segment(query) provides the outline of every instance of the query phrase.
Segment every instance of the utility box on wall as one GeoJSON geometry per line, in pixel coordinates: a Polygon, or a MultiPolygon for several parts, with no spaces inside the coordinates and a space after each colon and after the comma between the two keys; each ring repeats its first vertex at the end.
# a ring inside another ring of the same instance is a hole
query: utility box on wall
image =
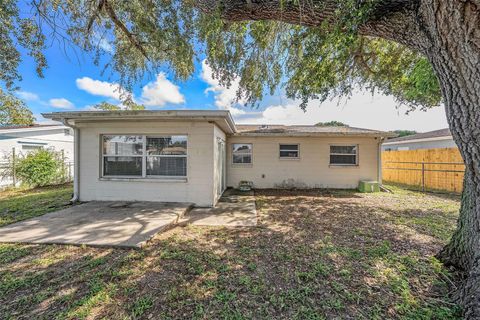
{"type": "Polygon", "coordinates": [[[360,181],[359,184],[358,190],[363,193],[367,193],[380,192],[380,186],[378,182],[376,181],[360,181]]]}

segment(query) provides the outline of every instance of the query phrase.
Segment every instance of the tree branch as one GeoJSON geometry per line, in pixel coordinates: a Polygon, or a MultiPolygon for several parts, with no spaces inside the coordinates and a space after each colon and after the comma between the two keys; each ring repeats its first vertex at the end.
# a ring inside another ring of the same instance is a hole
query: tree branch
{"type": "MultiPolygon", "coordinates": [[[[137,50],[139,50],[146,59],[150,60],[145,50],[145,49],[135,36],[128,29],[120,20],[117,16],[114,10],[110,4],[107,0],[100,0],[98,7],[100,11],[102,7],[104,8],[110,18],[117,28],[119,28],[137,50]]],[[[94,17],[92,17],[91,21],[93,24],[94,17]]],[[[91,26],[89,22],[89,27],[91,26]]]]}
{"type": "Polygon", "coordinates": [[[87,26],[87,33],[89,33],[92,27],[95,20],[98,16],[101,11],[102,11],[104,4],[105,1],[103,0],[99,0],[97,7],[97,9],[92,16],[89,21],[89,22],[87,26]]]}
{"type": "MultiPolygon", "coordinates": [[[[262,20],[274,20],[310,27],[319,27],[325,22],[333,22],[337,18],[336,11],[339,7],[338,0],[316,0],[298,2],[277,0],[259,0],[255,1],[237,0],[199,0],[194,3],[199,9],[207,13],[214,13],[219,12],[222,18],[229,21],[262,20]]],[[[384,0],[378,2],[371,13],[367,22],[359,26],[359,34],[368,36],[379,37],[398,42],[420,52],[425,52],[426,37],[419,28],[416,19],[416,11],[421,0],[384,0]]],[[[357,0],[360,4],[362,0],[357,0]]]]}

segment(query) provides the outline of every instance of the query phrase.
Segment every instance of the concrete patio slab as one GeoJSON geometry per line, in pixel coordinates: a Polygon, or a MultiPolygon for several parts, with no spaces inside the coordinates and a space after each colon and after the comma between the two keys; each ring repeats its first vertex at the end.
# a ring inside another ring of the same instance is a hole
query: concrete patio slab
{"type": "Polygon", "coordinates": [[[257,226],[257,215],[254,195],[253,191],[249,192],[243,192],[232,189],[227,189],[220,199],[216,206],[212,208],[194,208],[188,213],[182,221],[193,225],[204,226],[231,226],[235,227],[244,226],[257,226]]]}
{"type": "Polygon", "coordinates": [[[191,208],[192,204],[188,203],[129,202],[107,202],[93,201],[16,223],[0,228],[0,242],[21,243],[66,244],[82,245],[124,247],[140,247],[156,234],[176,222],[191,208]]]}

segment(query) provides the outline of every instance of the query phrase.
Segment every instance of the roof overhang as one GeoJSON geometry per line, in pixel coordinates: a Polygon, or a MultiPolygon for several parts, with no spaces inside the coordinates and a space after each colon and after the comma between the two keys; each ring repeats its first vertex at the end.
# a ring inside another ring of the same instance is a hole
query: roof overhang
{"type": "Polygon", "coordinates": [[[115,111],[89,111],[67,112],[60,112],[46,113],[42,114],[45,118],[63,122],[64,124],[73,125],[80,123],[119,121],[150,121],[154,120],[159,121],[204,121],[213,122],[225,132],[231,134],[237,131],[233,120],[229,111],[219,110],[117,110],[115,111]]]}

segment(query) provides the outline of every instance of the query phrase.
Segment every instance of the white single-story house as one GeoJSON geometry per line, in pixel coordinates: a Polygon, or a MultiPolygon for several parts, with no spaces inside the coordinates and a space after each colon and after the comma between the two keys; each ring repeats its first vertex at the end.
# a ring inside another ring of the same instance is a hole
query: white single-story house
{"type": "Polygon", "coordinates": [[[214,206],[227,187],[237,187],[241,181],[251,181],[255,188],[278,188],[285,187],[308,188],[356,188],[360,180],[372,180],[381,181],[381,143],[392,133],[348,127],[293,126],[273,125],[236,125],[228,111],[183,110],[177,111],[160,111],[143,110],[139,111],[105,111],[59,112],[42,115],[47,118],[62,122],[75,130],[75,174],[74,191],[76,199],[83,201],[100,200],[191,202],[199,206],[214,206]]]}
{"type": "Polygon", "coordinates": [[[446,148],[457,148],[450,131],[448,128],[432,131],[406,136],[388,139],[383,143],[382,147],[384,151],[391,151],[414,150],[423,149],[446,148]]]}
{"type": "MultiPolygon", "coordinates": [[[[9,165],[13,154],[17,156],[26,154],[37,149],[51,149],[63,152],[65,162],[73,162],[74,139],[73,134],[73,130],[69,127],[56,124],[36,124],[29,126],[0,126],[0,171],[3,170],[3,166],[9,165]]],[[[13,181],[10,177],[1,176],[0,183],[0,187],[4,187],[12,185],[13,181]]]]}
{"type": "Polygon", "coordinates": [[[50,148],[59,151],[63,150],[66,158],[73,160],[73,131],[71,128],[61,125],[52,124],[46,125],[35,124],[30,126],[0,126],[0,151],[3,155],[11,153],[14,149],[17,154],[25,154],[30,151],[42,148],[50,148]]]}

